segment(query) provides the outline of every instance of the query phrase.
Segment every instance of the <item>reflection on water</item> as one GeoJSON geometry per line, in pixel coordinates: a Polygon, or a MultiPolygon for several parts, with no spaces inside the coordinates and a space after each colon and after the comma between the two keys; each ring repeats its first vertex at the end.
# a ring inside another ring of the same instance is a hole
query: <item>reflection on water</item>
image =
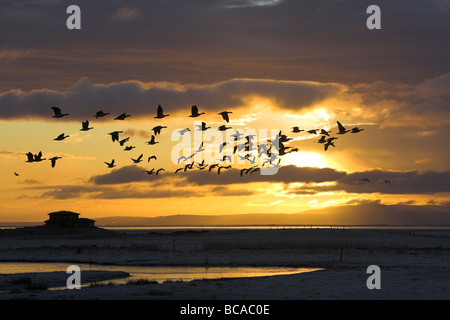
{"type": "MultiPolygon", "coordinates": [[[[189,281],[199,279],[208,279],[267,276],[282,275],[316,271],[322,268],[298,268],[276,267],[224,267],[174,266],[165,267],[157,266],[119,266],[99,265],[77,264],[81,270],[81,279],[83,279],[82,272],[88,270],[123,271],[129,273],[131,277],[100,282],[99,284],[106,283],[123,284],[133,280],[141,280],[155,281],[159,283],[166,281],[189,281]]],[[[61,271],[66,272],[67,268],[70,264],[66,263],[28,263],[4,262],[0,264],[0,273],[6,274],[17,273],[46,272],[61,271]]]]}

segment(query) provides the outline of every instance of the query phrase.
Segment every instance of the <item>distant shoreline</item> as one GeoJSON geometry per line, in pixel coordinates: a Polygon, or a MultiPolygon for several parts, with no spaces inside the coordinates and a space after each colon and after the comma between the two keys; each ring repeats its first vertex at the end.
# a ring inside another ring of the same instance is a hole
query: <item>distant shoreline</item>
{"type": "MultiPolygon", "coordinates": [[[[244,224],[240,225],[98,225],[95,227],[102,229],[114,230],[119,229],[127,229],[131,230],[136,229],[149,229],[147,230],[156,229],[278,229],[315,229],[319,228],[330,229],[356,229],[360,228],[391,229],[450,229],[450,225],[398,225],[380,224],[372,225],[368,224],[354,225],[333,225],[329,224],[319,225],[314,225],[307,224],[303,225],[299,224],[292,224],[286,225],[282,224],[278,225],[270,224],[257,224],[251,225],[244,224]]],[[[4,223],[0,222],[0,230],[38,227],[42,227],[42,225],[30,223],[4,223]]]]}

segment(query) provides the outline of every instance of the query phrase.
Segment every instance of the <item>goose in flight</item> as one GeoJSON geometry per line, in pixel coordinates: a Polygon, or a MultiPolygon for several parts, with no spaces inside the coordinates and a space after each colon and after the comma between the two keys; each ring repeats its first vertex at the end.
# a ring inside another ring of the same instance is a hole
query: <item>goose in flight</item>
{"type": "Polygon", "coordinates": [[[113,120],[125,120],[125,118],[132,116],[130,115],[125,114],[127,113],[122,113],[122,114],[118,116],[113,120]]]}
{"type": "Polygon", "coordinates": [[[249,168],[244,168],[240,171],[240,175],[242,178],[243,174],[243,173],[247,174],[252,170],[256,168],[258,166],[253,166],[249,168]]]}
{"type": "Polygon", "coordinates": [[[385,184],[390,184],[390,180],[386,179],[384,180],[385,184]]]}
{"type": "Polygon", "coordinates": [[[195,105],[194,104],[191,108],[191,115],[188,116],[191,117],[197,117],[203,114],[206,114],[203,112],[199,113],[198,111],[198,107],[195,105]]]}
{"type": "Polygon", "coordinates": [[[365,182],[369,182],[371,181],[367,178],[362,178],[361,181],[365,182]]]}
{"type": "Polygon", "coordinates": [[[192,169],[194,164],[194,162],[191,163],[186,165],[185,164],[184,171],[186,171],[188,169],[192,169]]]}
{"type": "Polygon", "coordinates": [[[156,175],[158,175],[159,172],[164,171],[166,170],[163,168],[161,168],[156,171],[156,175]]]}
{"type": "Polygon", "coordinates": [[[154,155],[149,157],[148,158],[148,162],[152,159],[157,160],[156,156],[154,155]]]}
{"type": "Polygon", "coordinates": [[[63,132],[62,134],[61,134],[56,138],[53,140],[60,141],[61,141],[67,138],[68,137],[70,136],[68,135],[65,136],[63,132]]]}
{"type": "Polygon", "coordinates": [[[129,137],[125,138],[119,141],[120,146],[122,146],[127,142],[129,141],[129,137]]]}
{"type": "Polygon", "coordinates": [[[184,167],[180,168],[178,168],[175,170],[175,174],[180,171],[184,169],[184,167]]]}
{"type": "Polygon", "coordinates": [[[227,143],[228,145],[228,142],[223,142],[223,143],[219,145],[219,153],[222,153],[223,150],[227,143]]]}
{"type": "Polygon", "coordinates": [[[193,152],[195,153],[199,153],[205,150],[205,148],[203,148],[203,141],[202,141],[198,148],[196,148],[198,149],[193,152]]]}
{"type": "Polygon", "coordinates": [[[136,159],[131,158],[131,159],[133,162],[134,163],[140,163],[142,160],[143,154],[142,154],[136,159]]]}
{"type": "Polygon", "coordinates": [[[232,160],[232,157],[229,155],[225,155],[220,159],[218,159],[218,161],[225,162],[227,159],[231,164],[232,160]]]}
{"type": "Polygon", "coordinates": [[[124,149],[124,151],[129,151],[133,149],[134,148],[136,147],[134,146],[126,146],[124,149]]]}
{"type": "Polygon", "coordinates": [[[103,117],[111,113],[106,113],[102,111],[104,110],[99,110],[101,111],[96,112],[95,117],[97,120],[99,117],[103,117]]]}
{"type": "Polygon", "coordinates": [[[201,125],[197,125],[197,127],[198,127],[200,131],[205,131],[211,127],[206,127],[206,123],[204,122],[203,121],[201,125]]]}
{"type": "Polygon", "coordinates": [[[357,127],[353,127],[355,128],[352,128],[351,133],[357,133],[364,130],[365,129],[361,129],[357,127]]]}
{"type": "Polygon", "coordinates": [[[287,142],[291,140],[293,140],[293,138],[290,138],[283,134],[281,136],[280,134],[279,141],[280,142],[287,142]]]}
{"type": "Polygon", "coordinates": [[[324,129],[321,129],[320,134],[321,134],[325,135],[329,137],[329,133],[331,132],[324,129]]]}
{"type": "Polygon", "coordinates": [[[152,169],[148,171],[149,170],[143,171],[145,172],[149,175],[153,174],[154,172],[154,168],[152,168],[152,169]]]}
{"type": "Polygon", "coordinates": [[[320,129],[313,129],[306,131],[311,134],[317,134],[317,131],[320,129]]]}
{"type": "Polygon", "coordinates": [[[301,129],[300,130],[298,126],[294,126],[293,128],[292,126],[292,131],[291,132],[295,133],[299,133],[303,131],[305,131],[301,129]]]}
{"type": "Polygon", "coordinates": [[[115,141],[117,141],[119,140],[119,133],[121,133],[124,131],[112,131],[114,132],[110,132],[109,135],[111,135],[113,143],[115,141]]]}
{"type": "Polygon", "coordinates": [[[152,135],[150,140],[145,142],[149,145],[153,145],[158,143],[160,142],[155,141],[155,137],[156,136],[152,135]]]}
{"type": "Polygon", "coordinates": [[[153,118],[161,119],[167,116],[169,116],[169,114],[164,114],[163,109],[161,105],[158,105],[157,112],[157,116],[156,116],[153,118]]]}
{"type": "Polygon", "coordinates": [[[183,134],[187,132],[191,130],[188,128],[183,128],[185,129],[181,129],[177,131],[181,134],[179,135],[185,135],[183,134]]]}
{"type": "Polygon", "coordinates": [[[25,162],[34,162],[34,157],[32,153],[31,152],[27,152],[29,153],[26,153],[27,157],[27,161],[25,162]]]}
{"type": "Polygon", "coordinates": [[[112,168],[116,166],[115,164],[115,160],[113,158],[112,160],[109,164],[108,162],[104,162],[106,165],[107,163],[108,168],[112,168]]]}
{"type": "Polygon", "coordinates": [[[226,125],[222,125],[217,129],[220,131],[226,131],[227,129],[231,129],[231,127],[226,127],[226,125]]]}
{"type": "Polygon", "coordinates": [[[46,160],[46,158],[42,158],[42,153],[41,151],[36,155],[35,153],[34,157],[34,161],[37,162],[39,162],[45,160],[46,160]]]}
{"type": "Polygon", "coordinates": [[[316,142],[321,143],[326,143],[327,142],[326,137],[327,136],[322,135],[324,136],[320,136],[322,137],[316,142]]]}
{"type": "Polygon", "coordinates": [[[227,165],[229,166],[219,166],[218,169],[218,174],[220,174],[220,170],[223,169],[227,169],[231,168],[231,165],[227,165]]]}
{"type": "Polygon", "coordinates": [[[16,176],[18,176],[20,175],[16,172],[14,172],[15,177],[16,176]]]}
{"type": "Polygon", "coordinates": [[[236,141],[237,141],[241,139],[244,134],[243,135],[240,131],[236,130],[234,134],[230,136],[235,138],[233,139],[236,141]]]}
{"type": "Polygon", "coordinates": [[[228,114],[233,112],[225,111],[224,111],[219,113],[218,114],[222,116],[222,117],[227,123],[229,122],[229,118],[228,114]]]}
{"type": "Polygon", "coordinates": [[[327,139],[327,141],[324,145],[324,150],[327,151],[329,146],[331,146],[335,147],[335,146],[332,140],[327,139]]]}
{"type": "Polygon", "coordinates": [[[219,164],[212,164],[211,166],[210,164],[209,171],[210,173],[212,169],[216,167],[218,167],[219,164]]]}
{"type": "Polygon", "coordinates": [[[56,164],[56,160],[61,159],[61,157],[57,156],[55,156],[49,159],[51,162],[51,167],[54,168],[56,164]]]}
{"type": "Polygon", "coordinates": [[[339,132],[336,134],[344,134],[350,130],[346,130],[344,126],[338,121],[337,121],[339,132]]]}
{"type": "Polygon", "coordinates": [[[82,131],[87,131],[93,129],[93,127],[89,127],[89,121],[87,120],[83,122],[82,123],[82,129],[79,130],[82,131]]]}
{"type": "Polygon", "coordinates": [[[153,130],[155,135],[156,135],[161,133],[161,129],[163,128],[167,128],[167,126],[162,126],[158,125],[160,126],[156,126],[151,129],[153,130]]]}
{"type": "Polygon", "coordinates": [[[64,114],[62,113],[60,108],[56,107],[51,107],[53,109],[54,113],[55,114],[51,117],[53,118],[61,118],[67,115],[70,115],[66,113],[64,114]]]}

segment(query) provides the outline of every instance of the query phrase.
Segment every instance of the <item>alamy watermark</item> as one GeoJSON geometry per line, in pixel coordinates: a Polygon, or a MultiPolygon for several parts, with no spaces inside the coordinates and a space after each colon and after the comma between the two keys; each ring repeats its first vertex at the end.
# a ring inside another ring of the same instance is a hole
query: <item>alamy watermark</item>
{"type": "MultiPolygon", "coordinates": [[[[71,15],[66,19],[66,25],[67,29],[72,30],[81,30],[81,10],[79,6],[75,5],[71,5],[66,8],[66,13],[71,15]]],[[[371,5],[366,9],[366,13],[371,15],[366,19],[366,25],[369,30],[381,29],[381,10],[379,6],[375,5],[371,5]]]]}

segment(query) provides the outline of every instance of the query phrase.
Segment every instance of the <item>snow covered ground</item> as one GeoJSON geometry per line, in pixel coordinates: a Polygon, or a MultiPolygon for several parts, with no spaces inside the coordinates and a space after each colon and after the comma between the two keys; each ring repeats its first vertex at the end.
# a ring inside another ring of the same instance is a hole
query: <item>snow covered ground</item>
{"type": "MultiPolygon", "coordinates": [[[[450,296],[450,230],[384,230],[354,229],[288,229],[279,230],[169,230],[116,235],[44,235],[0,233],[0,261],[64,262],[68,265],[82,263],[128,266],[272,266],[324,268],[323,270],[305,273],[259,277],[249,277],[118,285],[114,286],[87,286],[77,290],[49,290],[27,289],[22,286],[31,278],[34,283],[64,283],[68,276],[64,271],[20,274],[0,271],[0,300],[14,299],[63,300],[69,299],[88,300],[140,300],[145,299],[168,300],[281,300],[311,299],[315,300],[392,299],[439,299],[448,300],[450,296]],[[367,280],[372,274],[366,273],[369,265],[377,265],[380,269],[380,289],[367,289],[367,280]]],[[[82,278],[97,281],[123,276],[115,271],[82,271],[82,278]]]]}

